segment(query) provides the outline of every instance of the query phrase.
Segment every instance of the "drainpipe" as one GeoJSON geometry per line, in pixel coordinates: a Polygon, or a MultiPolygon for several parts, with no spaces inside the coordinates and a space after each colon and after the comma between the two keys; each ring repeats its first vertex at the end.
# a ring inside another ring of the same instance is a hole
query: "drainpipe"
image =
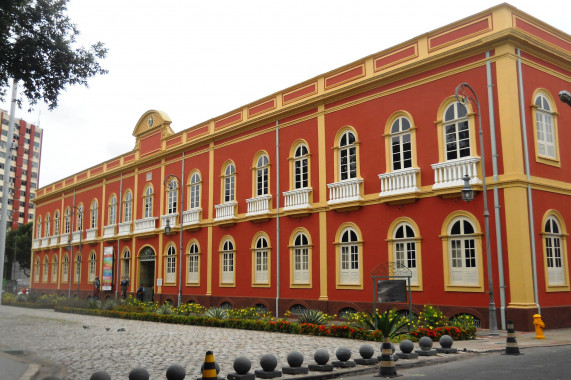
{"type": "Polygon", "coordinates": [[[491,143],[492,166],[494,183],[493,187],[494,209],[494,214],[496,234],[496,240],[499,281],[501,329],[506,330],[506,318],[505,313],[506,309],[505,286],[505,282],[503,262],[503,251],[499,196],[498,191],[498,156],[496,138],[493,91],[492,74],[489,50],[486,54],[486,69],[487,77],[488,99],[489,119],[491,143]]]}
{"type": "MultiPolygon", "coordinates": [[[[115,299],[118,299],[119,274],[120,252],[120,238],[118,238],[117,241],[117,256],[115,268],[116,270],[115,296],[115,299]]],[[[117,218],[117,235],[119,232],[119,222],[121,217],[122,211],[121,202],[119,202],[119,208],[117,218]]],[[[122,195],[122,174],[121,172],[120,181],[119,199],[123,200],[122,195]]]]}
{"type": "Polygon", "coordinates": [[[276,311],[276,317],[280,316],[279,315],[279,309],[280,287],[280,216],[279,212],[280,208],[280,169],[279,146],[279,120],[276,120],[276,249],[276,258],[277,262],[276,271],[276,305],[275,303],[276,311]]]}
{"type": "Polygon", "coordinates": [[[519,90],[519,96],[520,112],[523,142],[526,175],[527,179],[527,189],[529,217],[530,240],[532,260],[532,268],[534,299],[537,306],[537,313],[541,314],[538,295],[537,272],[537,268],[535,248],[536,247],[534,221],[533,207],[532,192],[530,180],[530,175],[529,156],[527,136],[527,129],[525,113],[523,86],[523,79],[521,59],[521,52],[519,48],[516,48],[517,62],[517,70],[519,90]]]}

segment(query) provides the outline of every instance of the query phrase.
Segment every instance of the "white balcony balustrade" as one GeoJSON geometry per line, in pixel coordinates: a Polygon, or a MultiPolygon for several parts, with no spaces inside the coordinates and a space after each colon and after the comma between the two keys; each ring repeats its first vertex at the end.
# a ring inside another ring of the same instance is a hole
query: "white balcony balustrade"
{"type": "Polygon", "coordinates": [[[171,228],[177,227],[177,219],[179,214],[177,213],[173,213],[169,214],[163,215],[161,217],[161,230],[165,228],[167,224],[167,219],[169,222],[169,224],[171,228]]]}
{"type": "Polygon", "coordinates": [[[362,200],[363,199],[360,193],[360,185],[363,181],[363,179],[352,179],[329,184],[327,184],[329,191],[329,199],[328,203],[331,204],[347,202],[362,200]]]}
{"type": "Polygon", "coordinates": [[[434,170],[434,182],[433,189],[438,189],[461,186],[464,185],[463,177],[467,174],[470,178],[470,184],[480,184],[481,180],[477,176],[477,165],[480,161],[480,158],[476,157],[468,157],[459,159],[448,161],[431,165],[434,170]]]}
{"type": "Polygon", "coordinates": [[[54,235],[50,237],[49,246],[53,247],[58,245],[59,241],[59,235],[54,235]]]}
{"type": "Polygon", "coordinates": [[[193,208],[195,209],[188,210],[183,212],[183,224],[184,226],[189,225],[196,224],[200,223],[200,215],[203,209],[199,208],[193,208]]]}
{"type": "Polygon", "coordinates": [[[215,205],[215,221],[218,221],[232,219],[236,218],[236,210],[237,202],[233,201],[229,202],[228,202],[221,204],[215,205]]]}
{"type": "Polygon", "coordinates": [[[128,222],[119,223],[118,226],[118,231],[117,235],[119,236],[123,236],[128,235],[131,233],[131,228],[132,222],[128,222]]]}
{"type": "Polygon", "coordinates": [[[41,241],[40,243],[42,248],[46,248],[49,247],[49,237],[44,237],[40,239],[42,240],[41,241]]]}
{"type": "Polygon", "coordinates": [[[135,233],[142,233],[154,231],[156,227],[156,223],[157,217],[149,217],[147,218],[135,220],[135,233]]]}
{"type": "Polygon", "coordinates": [[[285,211],[299,209],[303,209],[310,208],[309,199],[309,195],[312,191],[312,188],[301,188],[303,189],[298,189],[290,191],[283,192],[284,200],[284,206],[283,210],[285,211]]]}
{"type": "Polygon", "coordinates": [[[110,225],[104,226],[103,233],[103,238],[107,238],[114,237],[115,235],[115,231],[116,225],[114,224],[112,225],[110,225]]]}
{"type": "Polygon", "coordinates": [[[80,231],[75,231],[72,233],[72,237],[71,242],[73,244],[79,243],[81,240],[81,238],[82,230],[78,230],[80,231]]]}
{"type": "Polygon", "coordinates": [[[39,249],[41,246],[41,239],[33,239],[32,246],[33,249],[39,249]]]}
{"type": "Polygon", "coordinates": [[[269,195],[264,195],[248,199],[246,200],[247,204],[247,216],[262,215],[270,213],[270,202],[273,196],[269,195]]]}
{"type": "Polygon", "coordinates": [[[383,197],[404,194],[417,192],[421,192],[417,184],[417,175],[421,170],[417,168],[406,168],[408,169],[399,170],[383,174],[379,174],[378,176],[381,182],[381,192],[379,193],[379,197],[383,197]]]}
{"type": "Polygon", "coordinates": [[[85,240],[86,242],[95,240],[97,237],[97,228],[91,228],[86,230],[85,240]]]}

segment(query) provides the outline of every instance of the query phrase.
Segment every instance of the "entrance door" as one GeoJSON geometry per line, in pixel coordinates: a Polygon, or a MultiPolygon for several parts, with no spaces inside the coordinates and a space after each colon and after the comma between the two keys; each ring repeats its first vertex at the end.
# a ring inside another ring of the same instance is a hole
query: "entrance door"
{"type": "Polygon", "coordinates": [[[153,289],[155,278],[155,251],[149,246],[145,246],[142,250],[139,256],[140,265],[139,268],[139,281],[143,283],[145,290],[144,301],[152,301],[154,296],[154,287],[153,289]]]}

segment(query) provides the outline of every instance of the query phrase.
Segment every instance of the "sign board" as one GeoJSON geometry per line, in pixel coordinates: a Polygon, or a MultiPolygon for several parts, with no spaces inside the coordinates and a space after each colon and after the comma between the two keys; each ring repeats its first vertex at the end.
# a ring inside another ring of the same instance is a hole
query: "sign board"
{"type": "Polygon", "coordinates": [[[103,260],[102,284],[101,290],[108,291],[112,290],[113,276],[113,264],[114,252],[113,247],[104,247],[103,260]]]}
{"type": "Polygon", "coordinates": [[[406,291],[406,280],[377,280],[377,293],[378,302],[407,302],[406,291]]]}
{"type": "Polygon", "coordinates": [[[157,286],[162,286],[163,280],[162,278],[157,278],[157,286]]]}

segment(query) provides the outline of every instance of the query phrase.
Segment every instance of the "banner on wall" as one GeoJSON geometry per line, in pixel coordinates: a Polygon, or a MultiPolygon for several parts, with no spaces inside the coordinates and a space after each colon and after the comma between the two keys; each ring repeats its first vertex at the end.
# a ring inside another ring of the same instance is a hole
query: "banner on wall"
{"type": "Polygon", "coordinates": [[[108,291],[112,290],[113,270],[113,264],[114,252],[113,247],[104,247],[103,259],[102,282],[102,291],[108,291]]]}

